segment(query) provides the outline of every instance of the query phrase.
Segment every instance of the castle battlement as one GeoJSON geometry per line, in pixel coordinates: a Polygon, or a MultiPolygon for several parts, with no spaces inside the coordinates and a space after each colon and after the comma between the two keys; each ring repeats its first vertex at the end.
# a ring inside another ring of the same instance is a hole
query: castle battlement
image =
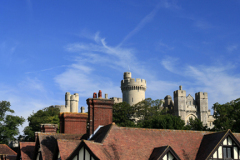
{"type": "Polygon", "coordinates": [[[126,79],[121,81],[121,90],[144,90],[145,92],[146,88],[146,81],[145,79],[141,79],[137,78],[136,79],[132,78],[130,79],[126,79]]]}
{"type": "Polygon", "coordinates": [[[197,92],[199,93],[195,93],[195,97],[196,101],[198,99],[208,99],[208,93],[206,92],[197,92]]]}
{"type": "Polygon", "coordinates": [[[146,80],[145,79],[135,78],[137,79],[133,78],[129,78],[131,79],[125,79],[121,81],[121,85],[122,87],[133,86],[141,86],[146,88],[146,80]]]}
{"type": "Polygon", "coordinates": [[[174,97],[179,97],[183,96],[186,97],[186,91],[184,90],[178,90],[174,91],[174,97]]]}

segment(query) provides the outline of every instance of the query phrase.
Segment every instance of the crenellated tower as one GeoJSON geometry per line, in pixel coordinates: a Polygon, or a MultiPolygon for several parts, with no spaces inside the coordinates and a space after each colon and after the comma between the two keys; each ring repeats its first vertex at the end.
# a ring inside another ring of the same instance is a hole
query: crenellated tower
{"type": "Polygon", "coordinates": [[[204,125],[206,125],[208,121],[208,96],[207,92],[199,92],[195,94],[195,97],[197,108],[199,115],[198,115],[200,120],[202,121],[204,125]]]}
{"type": "Polygon", "coordinates": [[[79,99],[79,95],[78,93],[74,93],[72,96],[70,93],[71,92],[66,92],[65,97],[65,105],[55,105],[55,107],[60,109],[60,112],[65,112],[78,113],[78,107],[79,99]]]}
{"type": "Polygon", "coordinates": [[[131,72],[124,72],[123,79],[121,82],[121,86],[122,94],[123,101],[129,103],[131,105],[135,104],[145,99],[146,84],[146,80],[142,79],[136,78],[136,80],[133,78],[131,78],[131,72]]]}
{"type": "Polygon", "coordinates": [[[180,116],[182,120],[186,121],[185,120],[186,114],[185,109],[186,111],[186,91],[184,90],[182,90],[182,86],[179,86],[179,90],[177,90],[173,92],[174,96],[174,113],[176,116],[180,116]]]}

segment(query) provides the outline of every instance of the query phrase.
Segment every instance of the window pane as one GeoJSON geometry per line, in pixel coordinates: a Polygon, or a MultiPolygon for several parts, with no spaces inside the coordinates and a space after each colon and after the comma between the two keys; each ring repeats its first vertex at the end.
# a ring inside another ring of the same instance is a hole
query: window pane
{"type": "Polygon", "coordinates": [[[227,156],[226,147],[223,147],[223,158],[227,158],[227,157],[226,154],[227,156]]]}
{"type": "Polygon", "coordinates": [[[231,158],[232,157],[231,154],[231,148],[227,148],[227,158],[231,158]]]}

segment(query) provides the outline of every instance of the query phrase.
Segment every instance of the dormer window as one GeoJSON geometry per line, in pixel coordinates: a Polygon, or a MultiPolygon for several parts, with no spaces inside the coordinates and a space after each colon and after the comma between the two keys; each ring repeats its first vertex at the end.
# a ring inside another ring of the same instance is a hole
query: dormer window
{"type": "Polygon", "coordinates": [[[218,159],[230,160],[234,159],[235,160],[235,159],[239,160],[240,158],[240,154],[239,154],[240,152],[239,147],[234,143],[232,138],[229,136],[225,138],[222,143],[214,153],[212,158],[209,160],[220,160],[218,159]]]}
{"type": "Polygon", "coordinates": [[[155,148],[154,149],[149,159],[150,160],[158,160],[156,159],[161,160],[180,160],[180,158],[178,156],[170,146],[161,146],[163,147],[155,148]]]}

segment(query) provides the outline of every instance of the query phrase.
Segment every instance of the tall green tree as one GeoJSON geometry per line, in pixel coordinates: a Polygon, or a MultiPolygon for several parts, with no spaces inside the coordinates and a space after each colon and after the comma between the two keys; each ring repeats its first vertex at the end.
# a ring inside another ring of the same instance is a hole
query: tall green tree
{"type": "Polygon", "coordinates": [[[134,108],[129,105],[128,103],[124,102],[120,103],[118,103],[114,104],[113,109],[113,122],[115,122],[118,126],[127,127],[132,127],[136,126],[134,122],[134,112],[135,114],[134,108]]]}
{"type": "Polygon", "coordinates": [[[213,106],[214,111],[214,115],[215,121],[212,123],[215,125],[214,129],[218,131],[230,129],[234,132],[240,132],[240,98],[224,104],[215,103],[213,106]]]}
{"type": "Polygon", "coordinates": [[[35,113],[33,112],[28,118],[29,126],[25,127],[24,130],[25,137],[25,141],[34,141],[35,139],[35,132],[39,132],[40,130],[40,125],[43,124],[49,123],[50,124],[58,124],[58,127],[60,122],[59,119],[59,113],[60,113],[59,109],[52,106],[48,107],[47,107],[41,110],[39,110],[35,113]]]}
{"type": "Polygon", "coordinates": [[[10,109],[10,102],[6,101],[0,101],[0,143],[8,144],[9,139],[10,140],[14,140],[15,138],[13,137],[19,134],[19,130],[18,127],[23,124],[23,122],[26,120],[22,117],[11,115],[8,114],[10,113],[14,113],[14,110],[10,109]]]}

